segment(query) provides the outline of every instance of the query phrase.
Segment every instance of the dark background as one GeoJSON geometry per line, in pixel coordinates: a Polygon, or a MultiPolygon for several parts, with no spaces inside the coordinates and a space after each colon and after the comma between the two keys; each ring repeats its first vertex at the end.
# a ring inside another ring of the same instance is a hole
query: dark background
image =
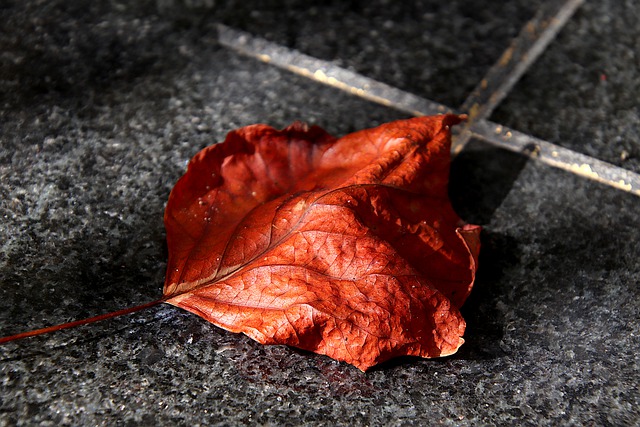
{"type": "MultiPolygon", "coordinates": [[[[31,0],[0,3],[0,336],[108,312],[157,299],[161,294],[166,256],[162,215],[167,195],[191,156],[237,127],[260,122],[283,128],[295,119],[318,124],[337,135],[407,116],[234,53],[216,44],[218,21],[452,107],[458,107],[543,2],[519,1],[332,2],[183,0],[76,2],[31,0]]],[[[350,366],[285,347],[260,345],[243,336],[228,333],[176,308],[164,305],[135,315],[0,347],[0,425],[210,425],[265,424],[408,425],[564,424],[627,425],[640,424],[639,357],[640,198],[473,140],[452,166],[451,198],[463,219],[484,226],[480,276],[463,312],[468,324],[465,344],[455,356],[437,360],[399,359],[365,374],[350,366]]],[[[585,3],[490,119],[633,171],[640,172],[640,9],[631,1],[608,1],[585,3]]]]}

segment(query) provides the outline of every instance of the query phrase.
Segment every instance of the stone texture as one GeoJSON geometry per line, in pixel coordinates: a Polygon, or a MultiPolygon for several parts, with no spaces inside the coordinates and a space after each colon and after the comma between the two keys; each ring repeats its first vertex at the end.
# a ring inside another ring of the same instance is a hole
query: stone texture
{"type": "MultiPolygon", "coordinates": [[[[639,349],[640,199],[474,141],[453,163],[451,196],[462,218],[485,226],[478,282],[463,311],[468,323],[465,345],[455,356],[439,360],[399,359],[363,374],[351,366],[285,347],[260,345],[243,336],[228,333],[176,308],[164,305],[135,315],[0,346],[0,426],[27,425],[392,425],[632,425],[640,423],[639,349]]],[[[297,119],[319,124],[337,135],[398,118],[402,115],[218,48],[211,21],[231,19],[232,3],[186,2],[148,3],[4,2],[0,20],[0,328],[2,335],[98,314],[150,301],[160,296],[166,256],[162,215],[168,192],[195,151],[218,140],[235,127],[262,121],[280,128],[297,119]]],[[[428,76],[413,84],[402,73],[377,75],[375,70],[403,69],[411,55],[335,57],[342,64],[373,69],[369,75],[431,96],[428,76]]],[[[327,16],[349,15],[358,34],[370,33],[385,13],[353,5],[350,13],[338,4],[321,8],[327,16]]],[[[294,46],[315,54],[329,34],[288,26],[294,46]]],[[[591,46],[605,46],[594,35],[566,32],[561,36],[586,55],[591,46]]],[[[553,90],[532,92],[533,100],[558,109],[565,108],[554,82],[545,81],[553,90]]],[[[501,113],[505,120],[539,112],[516,96],[501,113]]],[[[423,26],[400,21],[401,32],[379,37],[394,51],[408,32],[419,33],[423,26]]],[[[460,102],[465,92],[438,82],[439,100],[460,102]]],[[[476,2],[463,9],[484,16],[490,28],[500,24],[476,2]]],[[[604,19],[587,8],[569,28],[604,19]]],[[[451,2],[434,12],[451,9],[451,21],[463,12],[462,2],[451,2]]],[[[502,44],[489,38],[481,48],[499,54],[502,44]]],[[[297,8],[284,13],[290,21],[312,12],[297,8]]],[[[456,43],[459,33],[424,43],[456,43]]],[[[350,42],[323,55],[350,52],[350,42]]],[[[526,78],[517,90],[543,85],[526,78]]],[[[257,17],[246,16],[248,27],[268,20],[257,17]]],[[[565,63],[554,60],[550,71],[561,73],[565,63]]],[[[594,104],[593,109],[606,118],[612,111],[594,104]]],[[[444,77],[449,72],[435,61],[430,65],[444,77]]],[[[479,78],[481,66],[465,86],[466,91],[479,78]]],[[[611,8],[610,21],[620,20],[619,8],[611,8]]],[[[509,17],[517,2],[509,3],[503,16],[509,17]]],[[[389,5],[392,21],[402,11],[389,5]]],[[[589,116],[577,116],[580,125],[588,126],[589,116]]],[[[611,30],[610,37],[624,37],[621,30],[611,30]]],[[[619,75],[633,85],[633,73],[619,75]]],[[[640,121],[631,113],[630,124],[637,127],[640,121]]],[[[454,27],[470,22],[462,16],[454,27]]]]}

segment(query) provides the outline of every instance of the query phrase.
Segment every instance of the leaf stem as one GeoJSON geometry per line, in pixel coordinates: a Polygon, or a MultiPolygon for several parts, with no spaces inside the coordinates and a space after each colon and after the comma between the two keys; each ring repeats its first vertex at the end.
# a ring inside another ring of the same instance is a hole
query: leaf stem
{"type": "Polygon", "coordinates": [[[141,311],[159,304],[165,302],[165,298],[125,309],[88,318],[43,328],[29,331],[5,337],[0,337],[0,344],[2,344],[16,340],[41,335],[48,333],[79,326],[101,321],[141,311]]]}

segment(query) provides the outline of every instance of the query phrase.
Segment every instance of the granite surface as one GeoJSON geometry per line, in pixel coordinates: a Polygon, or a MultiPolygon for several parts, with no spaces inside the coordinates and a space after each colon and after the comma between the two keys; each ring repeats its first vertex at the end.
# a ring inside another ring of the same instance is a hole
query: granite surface
{"type": "MultiPolygon", "coordinates": [[[[382,1],[377,9],[340,1],[305,11],[296,1],[282,14],[271,11],[281,1],[241,14],[252,3],[162,0],[130,4],[115,2],[3,1],[0,21],[0,335],[86,317],[154,300],[160,296],[166,258],[162,217],[167,195],[191,156],[238,126],[260,122],[282,127],[297,119],[320,124],[338,135],[404,116],[228,51],[216,45],[214,21],[229,22],[439,101],[458,105],[527,17],[535,3],[507,2],[488,13],[481,2],[448,2],[444,6],[421,5],[405,12],[382,1]],[[425,18],[444,26],[415,42],[427,46],[421,51],[394,54],[406,39],[424,30],[425,18]],[[467,29],[478,36],[477,42],[491,57],[483,64],[461,52],[467,29]],[[297,28],[295,18],[314,14],[325,16],[297,28]],[[413,81],[404,71],[408,65],[426,70],[413,81]],[[371,35],[388,16],[390,32],[371,35]],[[377,56],[364,49],[370,43],[388,54],[377,56]],[[329,23],[342,16],[346,26],[331,30],[329,23]],[[279,20],[287,22],[286,31],[272,29],[279,20]],[[451,89],[449,78],[465,81],[451,89]],[[355,36],[341,45],[344,32],[355,36]],[[465,28],[450,33],[441,28],[465,28]]],[[[639,425],[640,329],[640,198],[473,141],[453,164],[450,194],[463,219],[485,226],[478,282],[462,311],[467,321],[466,343],[455,356],[437,360],[397,359],[364,374],[348,365],[286,347],[260,345],[243,336],[225,332],[180,309],[163,305],[137,314],[0,347],[0,426],[27,425],[433,425],[639,425]]],[[[558,79],[576,82],[591,74],[565,71],[574,63],[561,61],[569,49],[577,55],[596,55],[620,72],[596,78],[595,85],[622,84],[637,95],[637,60],[614,41],[624,40],[630,30],[610,23],[634,19],[629,4],[584,7],[495,115],[515,127],[546,137],[548,129],[589,128],[594,123],[576,94],[566,94],[558,79]],[[575,123],[549,122],[551,108],[575,119],[575,123]]],[[[630,104],[623,121],[610,119],[633,95],[618,93],[612,105],[589,100],[589,109],[611,135],[625,135],[629,156],[621,165],[632,165],[640,119],[630,104]]],[[[606,159],[610,141],[587,132],[577,140],[557,129],[560,144],[582,142],[606,159]]]]}

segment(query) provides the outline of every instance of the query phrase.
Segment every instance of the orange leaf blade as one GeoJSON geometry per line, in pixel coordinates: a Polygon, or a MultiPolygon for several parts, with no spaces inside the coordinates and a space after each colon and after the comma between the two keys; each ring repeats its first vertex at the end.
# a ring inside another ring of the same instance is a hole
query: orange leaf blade
{"type": "Polygon", "coordinates": [[[463,342],[464,322],[458,310],[470,292],[475,275],[479,245],[479,227],[462,224],[447,200],[450,138],[449,126],[459,122],[458,116],[448,115],[398,121],[336,139],[318,128],[295,124],[280,132],[259,124],[232,132],[224,143],[205,149],[193,159],[188,171],[172,191],[165,215],[170,256],[164,292],[167,302],[188,310],[227,330],[243,333],[264,344],[286,344],[327,355],[365,370],[381,362],[400,355],[435,357],[453,354],[463,342]]]}

